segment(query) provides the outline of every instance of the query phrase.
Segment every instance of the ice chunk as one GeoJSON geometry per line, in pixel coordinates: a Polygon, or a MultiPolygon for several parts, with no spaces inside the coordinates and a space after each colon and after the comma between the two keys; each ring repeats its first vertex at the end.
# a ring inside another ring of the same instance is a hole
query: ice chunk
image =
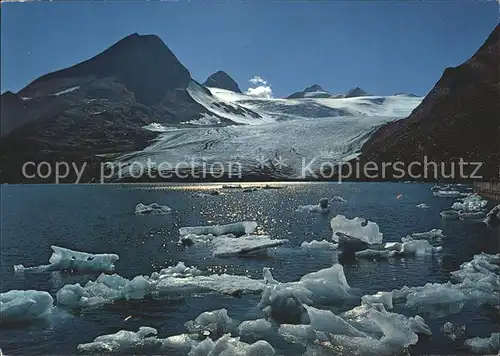
{"type": "Polygon", "coordinates": [[[428,205],[424,203],[421,203],[415,206],[418,208],[426,209],[430,207],[428,205]]]}
{"type": "Polygon", "coordinates": [[[330,224],[333,231],[333,240],[338,243],[339,239],[339,234],[344,234],[350,237],[352,237],[369,244],[376,244],[382,242],[383,234],[379,232],[379,227],[376,223],[357,217],[350,220],[342,215],[338,215],[331,220],[330,224]]]}
{"type": "Polygon", "coordinates": [[[443,325],[442,330],[445,336],[446,336],[453,341],[455,341],[458,339],[462,338],[464,336],[466,329],[466,325],[458,326],[453,325],[451,322],[447,322],[443,325]]]}
{"type": "Polygon", "coordinates": [[[500,333],[492,333],[489,338],[476,337],[469,339],[465,340],[465,344],[473,353],[480,354],[492,354],[500,352],[500,333]]]}
{"type": "Polygon", "coordinates": [[[13,267],[16,272],[29,271],[38,271],[36,272],[59,270],[67,270],[83,272],[113,272],[115,268],[115,263],[119,260],[119,256],[115,254],[94,254],[76,251],[61,247],[55,246],[51,246],[53,252],[49,260],[50,265],[46,265],[34,267],[25,267],[22,265],[17,265],[13,267]]]}
{"type": "Polygon", "coordinates": [[[265,319],[258,319],[256,320],[249,320],[241,322],[237,328],[239,335],[244,336],[252,336],[264,334],[272,329],[272,324],[265,319]]]}
{"type": "Polygon", "coordinates": [[[227,256],[245,254],[263,250],[281,245],[289,241],[285,239],[272,239],[264,235],[246,235],[238,238],[223,236],[216,237],[213,241],[214,248],[213,255],[216,256],[227,256]]]}
{"type": "Polygon", "coordinates": [[[442,232],[444,232],[440,229],[431,229],[430,231],[419,233],[412,233],[411,236],[412,239],[417,240],[421,239],[433,241],[438,241],[445,237],[442,232]]]}
{"type": "Polygon", "coordinates": [[[340,196],[334,196],[330,201],[330,202],[335,203],[347,203],[347,200],[340,196]]]}
{"type": "Polygon", "coordinates": [[[470,193],[464,198],[460,201],[456,202],[452,205],[452,209],[457,210],[461,210],[467,212],[478,212],[487,207],[488,201],[483,199],[482,197],[475,193],[470,193]]]}
{"type": "Polygon", "coordinates": [[[376,294],[372,295],[365,295],[361,297],[362,304],[365,304],[370,306],[376,303],[381,303],[386,307],[391,310],[393,307],[392,292],[377,292],[376,294]]]}
{"type": "Polygon", "coordinates": [[[273,356],[276,352],[269,343],[263,340],[260,340],[252,344],[248,344],[240,341],[239,338],[232,338],[230,334],[226,334],[216,341],[215,342],[208,338],[192,348],[188,354],[188,356],[273,356]]]}
{"type": "Polygon", "coordinates": [[[442,250],[442,246],[435,247],[430,244],[428,240],[410,240],[403,243],[403,255],[414,255],[416,256],[431,255],[438,252],[442,250]]]}
{"type": "Polygon", "coordinates": [[[275,280],[268,269],[264,269],[264,278],[266,281],[266,285],[261,297],[258,307],[268,314],[279,320],[285,320],[290,323],[303,321],[308,315],[303,305],[310,305],[330,303],[344,300],[349,296],[350,288],[344,275],[343,268],[340,264],[336,263],[329,268],[324,269],[304,275],[299,281],[295,282],[281,283],[275,280]]]}
{"type": "Polygon", "coordinates": [[[358,330],[340,317],[334,314],[328,310],[323,310],[317,309],[313,307],[305,305],[306,310],[310,321],[310,326],[316,331],[326,332],[329,333],[347,335],[357,337],[366,337],[366,334],[358,330]]]}
{"type": "Polygon", "coordinates": [[[172,210],[170,207],[166,206],[162,206],[156,203],[153,203],[149,205],[146,205],[142,203],[138,203],[135,208],[135,214],[139,215],[152,214],[166,214],[171,212],[172,210]]]}
{"type": "Polygon", "coordinates": [[[130,280],[116,274],[112,275],[101,274],[95,281],[89,281],[83,288],[80,284],[66,285],[57,292],[57,303],[69,307],[90,307],[110,303],[117,300],[143,299],[147,295],[158,297],[172,294],[196,292],[218,292],[224,294],[256,293],[264,290],[264,284],[262,280],[255,280],[245,276],[231,275],[224,274],[220,275],[200,275],[202,272],[194,267],[186,267],[182,262],[174,267],[170,267],[154,273],[149,276],[137,276],[130,280]]]}
{"type": "Polygon", "coordinates": [[[322,213],[325,214],[329,212],[329,208],[328,204],[329,202],[327,198],[322,198],[317,205],[309,205],[299,206],[295,211],[299,212],[322,213]]]}
{"type": "Polygon", "coordinates": [[[460,210],[458,213],[459,218],[463,220],[472,219],[478,219],[483,220],[481,219],[485,218],[485,213],[481,211],[472,212],[464,211],[460,210]]]}
{"type": "MultiPolygon", "coordinates": [[[[414,240],[411,236],[402,238],[403,243],[386,243],[382,248],[374,249],[368,249],[356,252],[355,255],[358,258],[366,258],[383,259],[400,256],[421,256],[434,254],[442,250],[441,246],[434,247],[426,240],[414,240]]],[[[422,233],[422,235],[417,235],[417,237],[425,238],[429,238],[434,235],[427,233],[422,233]]]]}
{"type": "Polygon", "coordinates": [[[487,224],[493,226],[500,224],[500,204],[496,206],[486,215],[486,218],[482,221],[487,224]]]}
{"type": "Polygon", "coordinates": [[[445,220],[455,220],[459,218],[459,213],[453,210],[447,210],[445,211],[440,212],[440,216],[445,220]]]}
{"type": "Polygon", "coordinates": [[[335,250],[338,248],[338,244],[331,243],[326,240],[319,241],[315,240],[309,242],[306,241],[302,242],[301,247],[302,249],[311,250],[326,250],[324,251],[331,250],[335,250]]]}
{"type": "Polygon", "coordinates": [[[217,310],[204,312],[198,316],[195,320],[189,321],[185,323],[185,327],[188,332],[193,333],[198,333],[202,334],[206,336],[211,335],[211,336],[220,337],[224,334],[230,332],[234,329],[234,323],[232,319],[228,316],[226,309],[217,310]]]}
{"type": "Polygon", "coordinates": [[[53,305],[53,299],[49,293],[43,291],[31,290],[12,290],[4,293],[0,293],[0,324],[28,322],[47,316],[52,311],[53,305]]]}
{"type": "Polygon", "coordinates": [[[455,190],[439,190],[438,192],[433,195],[440,197],[451,198],[456,198],[461,197],[461,193],[459,191],[455,190]]]}
{"type": "Polygon", "coordinates": [[[257,226],[257,222],[239,222],[225,225],[200,226],[192,227],[181,227],[179,230],[179,234],[183,236],[191,234],[198,235],[211,235],[218,236],[222,235],[233,234],[237,236],[248,234],[252,234],[256,230],[257,226]]]}
{"type": "Polygon", "coordinates": [[[368,249],[364,250],[355,252],[355,257],[359,258],[368,259],[385,259],[397,256],[399,252],[392,250],[381,250],[371,249],[368,249]]]}

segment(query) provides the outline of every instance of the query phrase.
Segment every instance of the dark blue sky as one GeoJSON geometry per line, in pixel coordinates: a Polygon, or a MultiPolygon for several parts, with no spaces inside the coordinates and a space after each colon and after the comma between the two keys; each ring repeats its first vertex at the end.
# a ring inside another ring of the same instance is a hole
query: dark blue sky
{"type": "Polygon", "coordinates": [[[275,96],[284,96],[315,83],[336,94],[358,85],[370,93],[385,95],[397,92],[408,92],[424,95],[440,77],[445,67],[457,65],[469,58],[485,40],[497,23],[499,14],[496,1],[423,1],[419,2],[363,1],[336,2],[296,1],[265,2],[256,0],[247,2],[236,1],[220,2],[140,2],[128,3],[122,2],[2,3],[2,63],[1,90],[17,91],[42,74],[75,64],[96,54],[130,33],[153,34],[159,35],[198,81],[204,81],[208,75],[220,69],[225,70],[245,89],[249,86],[248,79],[259,75],[271,85],[275,96]]]}

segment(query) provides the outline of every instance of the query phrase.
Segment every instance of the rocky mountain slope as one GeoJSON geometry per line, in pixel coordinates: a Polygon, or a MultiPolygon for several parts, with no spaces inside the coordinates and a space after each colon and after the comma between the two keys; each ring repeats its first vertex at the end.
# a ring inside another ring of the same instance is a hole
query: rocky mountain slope
{"type": "MultiPolygon", "coordinates": [[[[470,59],[455,68],[447,68],[440,79],[418,107],[407,118],[384,125],[363,145],[361,159],[365,161],[386,162],[403,161],[407,163],[414,161],[422,162],[426,155],[428,161],[441,162],[449,168],[445,172],[450,172],[451,164],[462,159],[467,162],[483,162],[481,174],[485,179],[498,179],[500,162],[500,66],[500,44],[499,40],[500,28],[498,24],[486,41],[470,59]]],[[[428,172],[429,177],[433,177],[434,172],[428,172]]],[[[420,174],[425,173],[422,167],[420,174]]]]}

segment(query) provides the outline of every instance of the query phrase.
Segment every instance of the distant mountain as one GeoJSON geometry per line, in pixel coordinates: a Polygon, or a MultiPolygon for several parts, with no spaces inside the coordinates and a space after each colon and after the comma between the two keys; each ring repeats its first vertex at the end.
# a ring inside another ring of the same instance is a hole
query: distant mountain
{"type": "Polygon", "coordinates": [[[226,103],[215,98],[210,91],[192,79],[188,70],[179,61],[158,36],[133,34],[124,38],[94,57],[73,66],[40,77],[17,93],[7,92],[1,95],[1,121],[2,181],[17,181],[21,172],[20,164],[28,159],[33,161],[76,160],[96,161],[100,155],[141,149],[158,134],[144,128],[151,123],[174,125],[185,122],[192,125],[209,122],[214,125],[221,124],[237,124],[260,119],[260,115],[237,104],[226,103]]]}
{"type": "MultiPolygon", "coordinates": [[[[497,25],[486,41],[470,59],[455,68],[446,68],[441,78],[417,108],[407,118],[384,125],[363,145],[361,158],[365,161],[388,162],[403,161],[407,163],[414,161],[422,161],[425,155],[429,161],[440,162],[448,166],[447,172],[450,172],[450,164],[462,159],[468,162],[483,162],[481,175],[486,179],[497,179],[500,166],[500,81],[499,60],[500,56],[499,25],[497,25]]],[[[475,167],[468,166],[469,171],[475,167]]]]}
{"type": "Polygon", "coordinates": [[[296,92],[288,96],[287,99],[309,98],[328,98],[332,97],[332,94],[331,94],[325,90],[320,86],[316,84],[313,85],[306,88],[302,91],[300,92],[296,92]]]}
{"type": "Polygon", "coordinates": [[[213,87],[232,91],[238,93],[242,93],[238,85],[226,72],[222,71],[217,71],[217,72],[209,76],[203,85],[207,87],[213,87]]]}
{"type": "Polygon", "coordinates": [[[369,94],[360,88],[359,87],[355,87],[355,88],[349,90],[345,93],[343,97],[347,98],[354,97],[359,97],[371,95],[369,94]]]}
{"type": "Polygon", "coordinates": [[[410,93],[398,92],[400,93],[394,93],[393,96],[402,96],[413,97],[417,98],[415,97],[420,97],[420,96],[410,93]]]}

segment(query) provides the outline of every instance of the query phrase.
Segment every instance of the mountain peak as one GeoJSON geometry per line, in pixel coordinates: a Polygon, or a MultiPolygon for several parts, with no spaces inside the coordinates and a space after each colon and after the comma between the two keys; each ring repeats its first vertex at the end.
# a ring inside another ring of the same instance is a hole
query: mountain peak
{"type": "Polygon", "coordinates": [[[354,88],[349,90],[345,93],[345,97],[347,98],[352,97],[357,97],[370,95],[362,89],[358,87],[356,87],[354,88]]]}
{"type": "Polygon", "coordinates": [[[242,93],[238,85],[226,72],[220,70],[208,77],[206,81],[203,84],[204,86],[209,87],[213,87],[228,90],[239,93],[242,93]]]}
{"type": "Polygon", "coordinates": [[[314,84],[310,86],[305,88],[304,90],[300,92],[296,92],[292,94],[287,97],[288,99],[309,98],[327,98],[331,97],[331,94],[325,90],[320,86],[318,84],[314,84]]]}
{"type": "Polygon", "coordinates": [[[180,62],[160,38],[155,35],[141,35],[134,33],[120,40],[96,56],[71,67],[47,74],[37,79],[21,91],[28,96],[39,91],[43,83],[54,80],[66,78],[80,78],[84,80],[90,80],[94,78],[112,78],[123,85],[134,94],[138,102],[150,105],[160,101],[164,98],[167,92],[179,88],[186,88],[191,79],[189,72],[180,62]]]}
{"type": "Polygon", "coordinates": [[[305,89],[304,88],[304,92],[317,92],[321,91],[322,92],[326,92],[322,87],[317,84],[315,84],[310,86],[305,89]]]}

